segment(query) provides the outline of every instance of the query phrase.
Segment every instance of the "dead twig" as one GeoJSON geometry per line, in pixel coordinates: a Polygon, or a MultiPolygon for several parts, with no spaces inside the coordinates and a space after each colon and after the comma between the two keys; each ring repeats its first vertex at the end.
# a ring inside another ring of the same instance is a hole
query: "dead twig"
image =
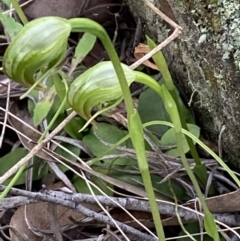
{"type": "Polygon", "coordinates": [[[151,8],[156,14],[160,16],[160,18],[161,18],[168,23],[175,29],[172,34],[155,48],[152,50],[147,54],[130,66],[133,69],[135,69],[146,61],[159,51],[166,46],[175,39],[182,33],[182,28],[167,16],[163,13],[157,8],[148,0],[144,0],[145,4],[151,8]]]}

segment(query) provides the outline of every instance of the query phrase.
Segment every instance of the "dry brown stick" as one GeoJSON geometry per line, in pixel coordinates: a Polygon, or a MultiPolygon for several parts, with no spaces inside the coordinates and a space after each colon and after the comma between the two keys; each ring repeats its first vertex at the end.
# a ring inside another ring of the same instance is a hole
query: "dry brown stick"
{"type": "Polygon", "coordinates": [[[150,58],[159,51],[166,46],[176,38],[182,33],[182,28],[167,16],[163,13],[157,8],[148,0],[144,0],[145,4],[148,6],[165,21],[175,28],[174,32],[166,39],[155,48],[152,50],[147,54],[130,66],[133,69],[137,68],[139,66],[143,63],[150,58]]]}

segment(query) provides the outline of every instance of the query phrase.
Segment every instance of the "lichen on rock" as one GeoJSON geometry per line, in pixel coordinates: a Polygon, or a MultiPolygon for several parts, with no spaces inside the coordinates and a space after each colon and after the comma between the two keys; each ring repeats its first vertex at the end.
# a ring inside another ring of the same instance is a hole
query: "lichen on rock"
{"type": "MultiPolygon", "coordinates": [[[[168,0],[151,0],[152,3],[182,27],[183,31],[181,36],[162,50],[167,60],[171,65],[169,66],[175,82],[185,95],[187,99],[187,104],[191,99],[191,104],[200,125],[205,136],[210,139],[216,141],[223,126],[227,126],[222,137],[222,143],[227,158],[240,167],[240,147],[239,143],[240,139],[240,83],[239,85],[240,74],[240,0],[180,0],[176,1],[168,0]]],[[[144,0],[126,0],[135,17],[141,17],[145,20],[146,26],[146,33],[153,38],[159,43],[166,39],[172,31],[168,25],[148,7],[144,6],[144,0]]]]}
{"type": "Polygon", "coordinates": [[[193,1],[192,0],[184,2],[186,3],[194,19],[195,23],[199,30],[202,35],[200,40],[204,38],[204,41],[213,41],[215,47],[221,52],[223,61],[232,58],[233,58],[237,69],[240,70],[240,6],[240,0],[197,0],[193,1]]]}

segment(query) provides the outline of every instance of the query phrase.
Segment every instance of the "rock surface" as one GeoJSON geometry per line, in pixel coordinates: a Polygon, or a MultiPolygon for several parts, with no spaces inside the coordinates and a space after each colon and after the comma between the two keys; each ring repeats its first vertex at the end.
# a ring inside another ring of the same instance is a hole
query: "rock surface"
{"type": "MultiPolygon", "coordinates": [[[[240,2],[237,0],[216,0],[212,1],[198,0],[192,1],[180,0],[176,1],[166,0],[155,0],[150,1],[184,29],[181,37],[170,44],[163,51],[169,63],[172,62],[171,67],[171,71],[179,88],[186,94],[187,100],[195,110],[197,123],[201,125],[205,135],[209,138],[217,142],[222,127],[225,125],[226,129],[223,134],[223,147],[226,155],[225,157],[240,167],[240,161],[238,160],[240,156],[240,104],[239,100],[240,87],[239,83],[240,77],[240,30],[238,26],[240,25],[240,2]]],[[[169,26],[157,15],[148,7],[144,4],[144,0],[126,0],[136,18],[139,16],[145,20],[146,24],[147,33],[159,43],[163,41],[168,35],[170,30],[169,26]]]]}

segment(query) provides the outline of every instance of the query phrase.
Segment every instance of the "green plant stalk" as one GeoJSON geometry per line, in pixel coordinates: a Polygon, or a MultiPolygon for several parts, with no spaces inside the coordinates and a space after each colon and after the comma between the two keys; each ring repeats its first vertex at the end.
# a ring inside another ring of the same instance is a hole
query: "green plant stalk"
{"type": "Polygon", "coordinates": [[[214,238],[214,241],[218,241],[220,239],[219,238],[216,225],[212,215],[209,211],[200,188],[198,184],[197,180],[192,171],[189,165],[185,156],[183,147],[182,145],[181,122],[177,107],[171,95],[167,89],[165,85],[161,86],[151,77],[143,73],[139,72],[136,71],[136,77],[137,81],[146,85],[155,90],[160,96],[163,100],[165,105],[165,107],[173,123],[176,135],[177,145],[182,162],[187,172],[187,173],[193,184],[198,196],[204,211],[205,217],[204,217],[207,221],[204,222],[206,230],[211,237],[214,238]],[[205,224],[207,223],[211,224],[212,229],[208,229],[208,225],[205,224]]]}
{"type": "MultiPolygon", "coordinates": [[[[169,90],[169,91],[173,98],[177,106],[181,122],[183,128],[187,130],[188,130],[188,128],[183,115],[181,110],[180,107],[178,99],[176,95],[175,88],[173,90],[169,90]]],[[[192,156],[195,161],[196,165],[201,165],[201,161],[198,154],[195,146],[192,140],[188,137],[186,137],[187,142],[189,146],[191,153],[192,156]]]]}
{"type": "MultiPolygon", "coordinates": [[[[165,82],[166,87],[172,96],[177,106],[181,122],[182,125],[184,129],[188,130],[188,128],[185,119],[181,110],[180,105],[178,99],[176,95],[175,86],[172,79],[168,66],[162,52],[160,51],[154,55],[153,59],[161,73],[165,82]]],[[[191,154],[196,164],[194,171],[197,176],[203,185],[206,186],[208,178],[206,166],[202,164],[195,146],[192,140],[192,139],[187,136],[186,135],[186,139],[190,149],[191,154]]],[[[151,50],[156,47],[156,45],[154,41],[147,36],[147,41],[148,45],[151,50]]],[[[209,194],[214,195],[215,191],[212,185],[211,186],[209,190],[209,194]]]]}
{"type": "Polygon", "coordinates": [[[154,222],[157,232],[159,240],[165,240],[165,236],[161,219],[160,220],[159,213],[158,204],[157,204],[154,191],[152,185],[151,176],[149,170],[149,168],[146,156],[144,138],[144,133],[143,128],[140,117],[137,111],[135,109],[135,114],[130,116],[129,125],[129,131],[132,142],[136,153],[139,169],[141,173],[146,192],[149,199],[150,207],[154,222]],[[152,188],[147,188],[147,187],[151,187],[152,188]]]}
{"type": "Polygon", "coordinates": [[[132,99],[130,91],[123,71],[117,54],[113,45],[107,33],[103,27],[97,23],[89,19],[79,18],[74,18],[67,21],[71,24],[72,28],[72,32],[88,32],[98,37],[101,41],[108,54],[116,72],[122,90],[123,96],[125,102],[128,115],[132,115],[134,112],[134,108],[132,99]]]}
{"type": "MultiPolygon", "coordinates": [[[[176,95],[175,86],[174,84],[165,59],[161,51],[160,51],[153,56],[152,57],[154,61],[161,73],[165,82],[166,87],[172,96],[177,106],[181,122],[182,125],[184,129],[188,130],[188,128],[184,118],[181,111],[177,96],[176,95]]],[[[190,138],[188,137],[186,137],[191,153],[195,161],[196,165],[201,165],[201,161],[197,152],[194,144],[190,138]]],[[[156,45],[153,40],[151,40],[147,35],[147,40],[150,51],[156,47],[156,45]]]]}
{"type": "Polygon", "coordinates": [[[23,24],[24,25],[26,25],[28,22],[28,20],[25,15],[17,0],[11,0],[11,2],[13,6],[13,7],[17,13],[19,17],[23,24]]]}
{"type": "Polygon", "coordinates": [[[215,240],[213,241],[218,241],[220,240],[217,229],[216,223],[215,223],[213,215],[210,212],[208,208],[205,200],[202,193],[197,181],[197,180],[192,171],[187,161],[182,145],[182,141],[181,132],[176,132],[177,144],[178,151],[179,151],[182,162],[185,169],[195,189],[203,209],[204,213],[204,223],[205,229],[210,236],[215,240]],[[209,225],[207,225],[207,220],[209,220],[209,225]],[[211,226],[210,228],[207,226],[211,226]]]}
{"type": "Polygon", "coordinates": [[[4,198],[5,198],[8,193],[10,190],[14,185],[19,178],[20,176],[23,172],[27,166],[27,163],[22,166],[21,167],[14,176],[12,180],[10,182],[6,187],[2,193],[0,195],[0,201],[4,198]]]}
{"type": "MultiPolygon", "coordinates": [[[[135,134],[134,127],[137,126],[140,130],[142,127],[141,120],[137,118],[138,114],[134,108],[132,99],[130,91],[122,68],[117,54],[113,45],[108,35],[103,27],[97,23],[91,20],[87,19],[70,19],[69,22],[71,24],[73,32],[88,32],[98,37],[102,42],[111,60],[117,75],[122,91],[127,111],[128,120],[129,126],[129,131],[135,134]]],[[[146,159],[145,146],[144,141],[142,144],[140,141],[136,147],[136,140],[133,135],[130,136],[135,144],[138,162],[140,164],[139,168],[142,174],[143,181],[148,195],[149,201],[152,211],[154,222],[159,239],[163,241],[165,240],[163,229],[159,212],[158,212],[156,199],[152,184],[148,169],[141,170],[142,164],[144,167],[149,166],[146,159]],[[138,151],[141,151],[141,155],[139,155],[138,151]]],[[[144,140],[142,135],[142,140],[144,140]]]]}
{"type": "MultiPolygon", "coordinates": [[[[191,154],[194,160],[196,165],[194,169],[194,172],[200,181],[204,186],[206,186],[208,178],[207,171],[205,164],[202,164],[195,146],[193,141],[192,140],[192,139],[187,136],[186,135],[186,139],[190,149],[191,154]]],[[[175,89],[170,91],[169,91],[173,98],[176,104],[179,114],[181,122],[183,129],[189,131],[180,107],[178,99],[176,95],[176,93],[175,89]]],[[[215,191],[212,185],[211,185],[209,189],[209,193],[210,195],[214,195],[215,193],[215,191]]]]}
{"type": "Polygon", "coordinates": [[[193,184],[196,191],[204,212],[204,226],[209,236],[211,236],[214,240],[215,241],[219,241],[219,235],[217,229],[217,227],[212,214],[210,212],[208,208],[202,193],[199,185],[196,178],[193,173],[187,161],[184,151],[182,143],[181,124],[180,115],[179,117],[177,106],[168,90],[166,88],[164,84],[162,87],[163,88],[165,107],[169,114],[174,125],[175,134],[176,134],[177,147],[183,164],[185,168],[187,173],[193,184]]]}
{"type": "Polygon", "coordinates": [[[192,171],[188,163],[182,147],[182,139],[181,132],[176,132],[177,142],[177,147],[180,154],[181,159],[184,167],[196,191],[201,204],[203,209],[204,215],[204,226],[209,236],[210,236],[215,240],[213,241],[218,241],[220,240],[217,229],[217,226],[214,220],[214,218],[210,211],[209,210],[207,205],[200,188],[198,184],[197,180],[192,171]]]}

